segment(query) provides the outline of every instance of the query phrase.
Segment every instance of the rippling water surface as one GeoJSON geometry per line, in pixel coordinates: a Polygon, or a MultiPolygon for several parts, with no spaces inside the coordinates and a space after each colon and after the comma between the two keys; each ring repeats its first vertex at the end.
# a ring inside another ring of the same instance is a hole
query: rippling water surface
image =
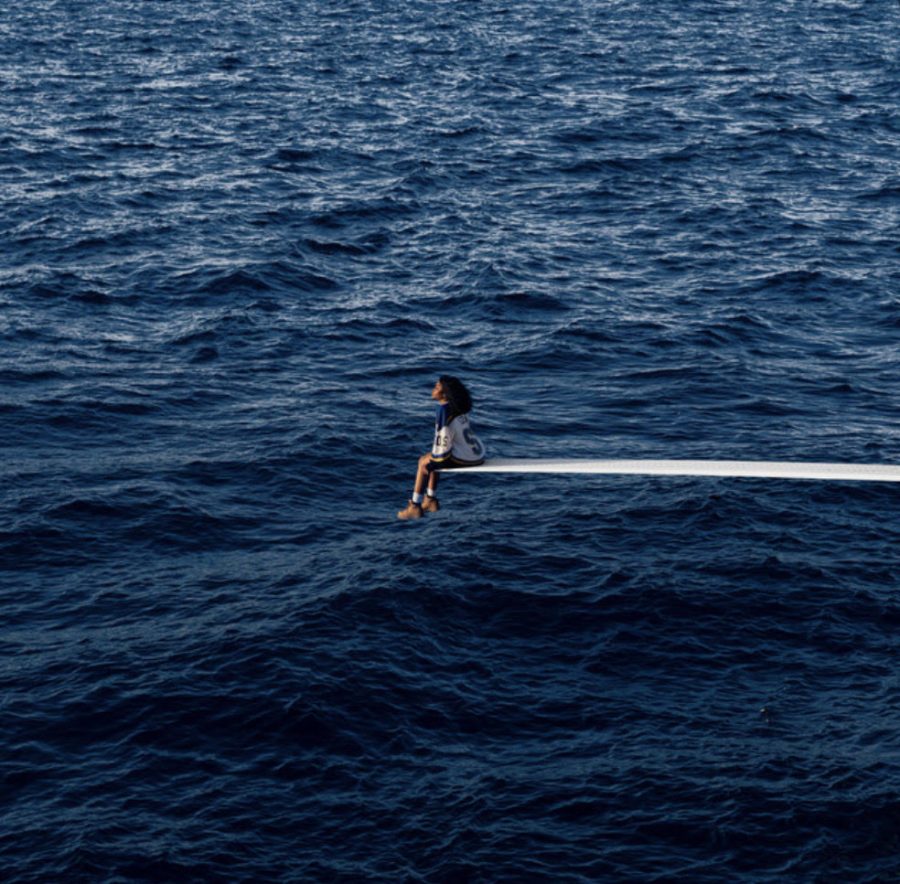
{"type": "Polygon", "coordinates": [[[0,493],[0,857],[7,881],[882,881],[900,874],[899,491],[872,484],[635,477],[448,476],[441,512],[413,525],[397,523],[417,456],[431,441],[430,388],[437,373],[458,373],[473,388],[476,425],[494,455],[900,461],[900,111],[897,98],[900,15],[896,2],[427,2],[34,2],[0,11],[0,436],[5,474],[0,493]]]}

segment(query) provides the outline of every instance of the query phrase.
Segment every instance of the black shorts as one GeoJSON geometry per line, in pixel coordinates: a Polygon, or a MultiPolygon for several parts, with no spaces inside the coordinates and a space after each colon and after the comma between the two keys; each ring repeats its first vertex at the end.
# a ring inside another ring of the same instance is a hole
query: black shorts
{"type": "Polygon", "coordinates": [[[441,471],[478,466],[484,463],[484,459],[475,462],[461,461],[451,456],[440,461],[430,460],[426,467],[428,474],[439,470],[441,471]]]}

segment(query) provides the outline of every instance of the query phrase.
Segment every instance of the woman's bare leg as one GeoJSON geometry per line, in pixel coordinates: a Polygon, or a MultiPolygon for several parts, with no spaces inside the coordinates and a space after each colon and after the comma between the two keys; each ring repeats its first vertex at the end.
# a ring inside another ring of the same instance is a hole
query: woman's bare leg
{"type": "Polygon", "coordinates": [[[418,519],[424,514],[423,503],[429,512],[435,512],[440,508],[436,498],[428,498],[426,501],[424,493],[427,486],[433,490],[437,485],[437,473],[429,473],[428,466],[431,461],[431,453],[426,453],[419,458],[414,490],[414,497],[405,508],[397,513],[399,519],[418,519]]]}
{"type": "Polygon", "coordinates": [[[418,463],[418,467],[414,489],[415,494],[424,494],[427,485],[429,481],[429,475],[427,466],[430,461],[430,454],[425,454],[420,457],[418,463]]]}

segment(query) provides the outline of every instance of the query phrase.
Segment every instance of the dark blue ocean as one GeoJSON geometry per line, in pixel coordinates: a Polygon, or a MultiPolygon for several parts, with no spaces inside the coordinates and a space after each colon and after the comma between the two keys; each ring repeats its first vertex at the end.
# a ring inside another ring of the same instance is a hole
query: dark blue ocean
{"type": "Polygon", "coordinates": [[[432,384],[440,373],[461,376],[476,400],[471,420],[493,456],[754,459],[900,463],[900,6],[893,0],[565,0],[553,3],[237,0],[34,0],[0,10],[0,832],[1,879],[18,882],[896,882],[900,858],[900,488],[875,483],[625,476],[448,475],[440,487],[441,511],[413,524],[396,521],[433,432],[432,384]]]}

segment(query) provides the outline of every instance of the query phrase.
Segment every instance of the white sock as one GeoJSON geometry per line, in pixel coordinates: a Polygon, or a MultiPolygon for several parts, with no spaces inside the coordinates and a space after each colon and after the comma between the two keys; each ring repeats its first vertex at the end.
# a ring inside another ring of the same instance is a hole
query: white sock
{"type": "Polygon", "coordinates": [[[420,493],[413,493],[412,497],[413,503],[421,504],[423,500],[423,495],[420,493]]]}
{"type": "Polygon", "coordinates": [[[431,498],[435,498],[436,494],[435,490],[430,487],[426,489],[427,496],[431,498]]]}

